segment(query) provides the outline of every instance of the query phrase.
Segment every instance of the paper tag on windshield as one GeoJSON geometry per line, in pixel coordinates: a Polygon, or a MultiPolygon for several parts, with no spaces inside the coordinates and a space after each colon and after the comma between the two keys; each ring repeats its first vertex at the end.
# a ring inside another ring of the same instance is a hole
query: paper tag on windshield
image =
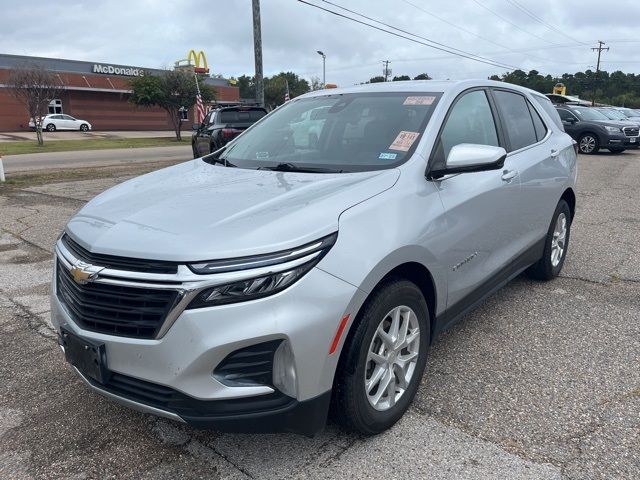
{"type": "Polygon", "coordinates": [[[389,147],[390,150],[408,151],[419,135],[419,132],[401,131],[397,136],[393,142],[389,147]]]}
{"type": "Polygon", "coordinates": [[[403,105],[430,105],[434,102],[435,98],[434,96],[408,96],[403,103],[403,105]]]}

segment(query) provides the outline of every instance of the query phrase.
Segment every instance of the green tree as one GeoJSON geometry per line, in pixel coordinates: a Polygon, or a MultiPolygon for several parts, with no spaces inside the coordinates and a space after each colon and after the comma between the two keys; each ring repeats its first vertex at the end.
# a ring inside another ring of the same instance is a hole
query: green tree
{"type": "Polygon", "coordinates": [[[385,80],[384,76],[377,76],[370,78],[368,82],[366,83],[380,83],[385,81],[385,80]]]}
{"type": "MultiPolygon", "coordinates": [[[[194,76],[191,72],[179,70],[167,70],[158,75],[148,75],[134,78],[130,82],[132,92],[129,100],[136,105],[145,107],[158,106],[167,112],[174,130],[177,140],[181,141],[181,109],[194,107],[196,101],[197,89],[194,76]]],[[[215,99],[215,90],[210,86],[204,84],[204,79],[199,77],[199,85],[203,101],[206,102],[215,99]]]]}
{"type": "Polygon", "coordinates": [[[411,80],[411,78],[407,75],[403,75],[399,76],[394,76],[392,80],[393,81],[404,81],[411,80]]]}
{"type": "Polygon", "coordinates": [[[284,99],[288,82],[289,93],[290,99],[310,91],[310,87],[308,81],[301,78],[296,74],[292,72],[282,72],[271,77],[264,77],[264,89],[265,107],[272,109],[284,103],[284,99]]]}
{"type": "Polygon", "coordinates": [[[240,98],[247,99],[256,99],[254,77],[252,76],[243,75],[237,78],[237,85],[239,89],[240,98]]]}
{"type": "Polygon", "coordinates": [[[426,73],[422,73],[420,74],[415,76],[414,79],[415,80],[431,80],[432,78],[426,73]]]}

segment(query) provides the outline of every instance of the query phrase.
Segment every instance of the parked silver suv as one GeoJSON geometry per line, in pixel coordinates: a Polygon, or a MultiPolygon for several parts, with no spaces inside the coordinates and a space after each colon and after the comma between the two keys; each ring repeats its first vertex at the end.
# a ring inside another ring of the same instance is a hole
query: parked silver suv
{"type": "Polygon", "coordinates": [[[576,152],[548,98],[529,90],[491,81],[435,82],[392,82],[315,92],[298,97],[266,116],[222,149],[210,155],[132,179],[97,196],[71,219],[57,243],[51,312],[66,358],[90,388],[126,405],[200,427],[247,431],[291,431],[312,435],[324,426],[330,408],[343,425],[365,434],[375,434],[392,426],[408,408],[421,381],[431,340],[501,286],[525,270],[540,280],[557,277],[565,260],[575,206],[576,152]],[[294,133],[320,107],[324,115],[314,120],[315,141],[294,133]]]}

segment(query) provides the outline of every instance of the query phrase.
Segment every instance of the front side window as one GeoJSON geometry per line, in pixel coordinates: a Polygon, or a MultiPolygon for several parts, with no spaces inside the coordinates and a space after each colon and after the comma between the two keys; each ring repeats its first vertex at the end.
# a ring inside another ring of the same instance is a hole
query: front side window
{"type": "Polygon", "coordinates": [[[500,111],[504,126],[508,135],[510,143],[510,151],[517,150],[533,144],[538,141],[532,117],[525,97],[516,93],[499,90],[494,92],[499,111],[500,111]]]}
{"type": "Polygon", "coordinates": [[[286,163],[298,169],[313,168],[329,171],[364,171],[391,168],[404,162],[412,154],[431,115],[441,93],[425,93],[374,92],[362,93],[332,94],[291,100],[233,141],[219,157],[234,165],[246,168],[272,168],[286,163]]]}
{"type": "Polygon", "coordinates": [[[457,100],[449,113],[436,146],[436,157],[438,162],[444,162],[454,146],[461,144],[475,144],[495,146],[499,146],[496,127],[492,112],[485,91],[477,90],[466,94],[457,100]]]}
{"type": "Polygon", "coordinates": [[[570,122],[577,119],[572,113],[567,110],[563,109],[557,109],[558,113],[560,117],[563,122],[570,122]]]}

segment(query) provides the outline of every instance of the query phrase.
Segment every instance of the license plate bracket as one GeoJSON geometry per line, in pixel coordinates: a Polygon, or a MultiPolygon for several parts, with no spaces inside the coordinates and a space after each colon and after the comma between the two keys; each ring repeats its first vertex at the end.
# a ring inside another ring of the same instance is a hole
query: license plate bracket
{"type": "Polygon", "coordinates": [[[110,373],[107,368],[106,351],[104,343],[90,340],[81,337],[75,334],[63,325],[60,330],[60,343],[64,347],[65,357],[68,362],[79,370],[84,376],[103,384],[108,381],[110,373]]]}
{"type": "Polygon", "coordinates": [[[636,143],[636,137],[631,137],[630,139],[630,143],[636,143]]]}

